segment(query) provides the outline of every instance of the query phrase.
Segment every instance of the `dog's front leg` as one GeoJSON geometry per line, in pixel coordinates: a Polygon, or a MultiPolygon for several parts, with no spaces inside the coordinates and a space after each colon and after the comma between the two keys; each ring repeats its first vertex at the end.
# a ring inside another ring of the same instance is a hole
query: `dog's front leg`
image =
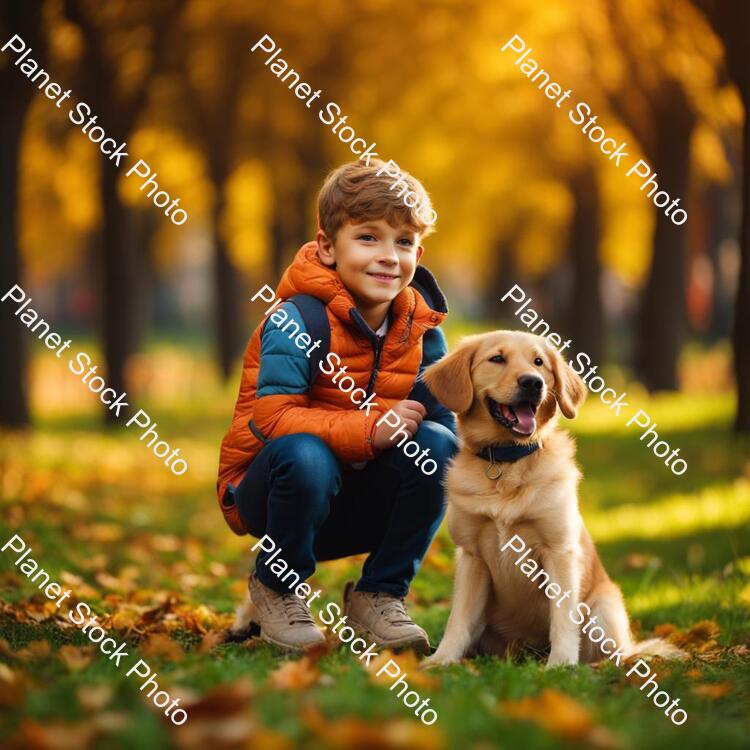
{"type": "Polygon", "coordinates": [[[550,577],[550,584],[555,583],[559,585],[561,594],[550,600],[550,639],[551,649],[546,666],[548,668],[563,664],[577,664],[579,660],[580,630],[568,613],[575,612],[578,605],[580,584],[580,558],[576,548],[550,550],[544,557],[544,566],[550,577]],[[570,595],[562,599],[568,590],[570,595]]]}
{"type": "Polygon", "coordinates": [[[477,640],[481,634],[484,624],[484,614],[490,590],[490,575],[486,565],[481,558],[458,547],[456,553],[456,569],[451,610],[444,636],[435,654],[424,661],[423,665],[427,667],[454,662],[462,658],[477,640]]]}

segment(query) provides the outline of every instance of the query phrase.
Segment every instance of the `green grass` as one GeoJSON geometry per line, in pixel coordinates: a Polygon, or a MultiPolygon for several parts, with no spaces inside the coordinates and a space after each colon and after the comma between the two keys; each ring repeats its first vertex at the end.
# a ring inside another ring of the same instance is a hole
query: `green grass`
{"type": "MultiPolygon", "coordinates": [[[[607,570],[623,589],[631,616],[644,636],[668,622],[683,630],[704,619],[718,623],[718,648],[687,663],[659,666],[659,683],[689,712],[688,724],[676,728],[615,665],[546,670],[531,656],[517,663],[488,657],[431,672],[415,688],[439,713],[433,732],[406,731],[421,726],[388,688],[374,683],[345,648],[321,659],[319,684],[304,690],[274,689],[268,675],[287,660],[264,645],[226,644],[202,653],[200,632],[182,615],[195,611],[209,629],[222,626],[242,595],[249,560],[249,538],[235,538],[224,526],[213,495],[218,444],[232,407],[232,386],[219,390],[206,375],[207,364],[170,349],[167,360],[189,384],[174,393],[156,377],[162,370],[155,366],[133,403],[148,410],[159,423],[159,432],[189,459],[190,471],[176,479],[139,442],[135,428],[101,427],[94,399],[58,362],[44,360],[45,384],[55,378],[72,396],[65,409],[44,409],[51,397],[37,390],[37,412],[45,415],[30,433],[0,435],[0,498],[2,542],[19,532],[53,580],[81,580],[67,585],[101,615],[155,606],[173,591],[183,604],[162,622],[185,652],[183,657],[144,655],[165,688],[195,700],[213,688],[228,686],[222,699],[195,709],[184,728],[196,734],[178,733],[149,709],[135,676],[126,677],[95,649],[79,671],[68,667],[57,651],[63,644],[84,646],[88,641],[81,631],[58,620],[29,617],[42,603],[32,584],[14,568],[9,552],[0,553],[0,635],[10,646],[0,654],[0,741],[33,746],[34,732],[61,729],[68,739],[91,732],[78,747],[342,747],[561,748],[578,744],[631,748],[747,748],[750,725],[750,660],[738,647],[750,643],[750,473],[746,447],[730,435],[732,395],[680,395],[648,400],[643,393],[631,394],[633,403],[650,412],[661,434],[689,460],[689,472],[676,478],[638,439],[640,433],[590,399],[579,420],[566,425],[576,434],[582,470],[581,508],[607,570]],[[547,687],[571,697],[589,711],[596,730],[576,741],[544,728],[543,722],[513,718],[501,704],[537,696],[547,687]],[[344,717],[357,717],[392,739],[366,743],[362,724],[344,731],[344,717]],[[102,707],[86,709],[86,687],[109,694],[102,707]],[[31,642],[49,641],[50,654],[15,653],[31,642]],[[710,697],[696,685],[727,684],[723,698],[710,697]],[[239,699],[241,680],[248,680],[251,697],[239,699]],[[309,717],[316,711],[324,718],[322,730],[309,717]],[[228,738],[234,726],[241,740],[234,746],[228,738]]],[[[444,527],[410,591],[409,609],[437,643],[446,624],[451,591],[452,547],[444,527]]],[[[344,582],[357,576],[359,559],[321,565],[312,583],[325,590],[324,602],[338,599],[344,582]]],[[[145,643],[136,634],[113,628],[115,639],[128,638],[131,666],[145,643]]]]}

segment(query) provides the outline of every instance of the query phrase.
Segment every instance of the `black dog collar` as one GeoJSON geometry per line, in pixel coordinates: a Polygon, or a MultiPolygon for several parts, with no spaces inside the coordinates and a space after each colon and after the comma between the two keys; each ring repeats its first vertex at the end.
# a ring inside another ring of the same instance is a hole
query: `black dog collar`
{"type": "Polygon", "coordinates": [[[495,445],[490,446],[479,451],[476,455],[490,462],[489,466],[486,473],[489,478],[494,480],[501,476],[502,471],[496,464],[499,462],[513,462],[530,455],[537,451],[540,447],[538,443],[531,443],[527,444],[517,444],[495,445]]]}

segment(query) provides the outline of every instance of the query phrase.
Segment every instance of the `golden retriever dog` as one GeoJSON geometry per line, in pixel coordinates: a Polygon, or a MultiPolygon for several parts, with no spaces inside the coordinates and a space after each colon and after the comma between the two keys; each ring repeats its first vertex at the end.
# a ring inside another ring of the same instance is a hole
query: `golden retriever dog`
{"type": "Polygon", "coordinates": [[[424,662],[426,666],[454,662],[471,653],[506,655],[521,646],[550,650],[546,666],[590,662],[608,657],[617,662],[635,653],[677,656],[682,652],[657,638],[634,645],[622,594],[606,573],[578,509],[577,487],[581,475],[575,461],[575,441],[556,424],[558,411],[571,420],[586,397],[586,386],[544,338],[524,332],[498,331],[464,338],[456,350],[426,370],[423,379],[438,399],[457,414],[462,447],[446,473],[448,530],[457,547],[453,600],[445,634],[436,652],[424,662]],[[518,551],[532,550],[523,559],[543,569],[541,582],[520,568],[518,551]],[[590,627],[591,638],[580,631],[590,627]],[[593,625],[603,628],[605,639],[593,625]]]}

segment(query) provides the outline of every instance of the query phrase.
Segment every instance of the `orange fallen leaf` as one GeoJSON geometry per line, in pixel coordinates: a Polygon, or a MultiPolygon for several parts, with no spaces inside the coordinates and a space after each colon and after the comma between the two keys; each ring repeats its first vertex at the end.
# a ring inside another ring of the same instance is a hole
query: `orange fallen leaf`
{"type": "Polygon", "coordinates": [[[205,654],[210,652],[217,646],[224,642],[224,636],[223,632],[216,630],[218,631],[211,631],[205,634],[198,648],[198,653],[205,654]]]}
{"type": "Polygon", "coordinates": [[[722,682],[720,683],[705,683],[691,686],[691,692],[696,696],[717,700],[724,697],[733,691],[734,685],[729,682],[722,682]]]}
{"type": "Polygon", "coordinates": [[[27,660],[39,659],[47,656],[51,653],[51,648],[49,642],[42,640],[38,640],[29,643],[24,647],[16,652],[16,656],[22,659],[27,660]]]}
{"type": "Polygon", "coordinates": [[[577,741],[584,740],[590,733],[595,725],[591,713],[574,699],[565,694],[553,689],[546,689],[536,697],[529,697],[516,701],[505,701],[500,704],[500,708],[505,715],[515,719],[530,721],[542,727],[552,734],[570,741],[577,741]]]}
{"type": "Polygon", "coordinates": [[[149,636],[140,646],[140,652],[146,656],[155,656],[174,661],[180,661],[184,656],[184,652],[180,644],[170,638],[166,635],[157,633],[149,636]]]}
{"type": "Polygon", "coordinates": [[[255,692],[252,683],[246,678],[235,682],[216,686],[201,697],[187,695],[179,686],[173,691],[176,696],[181,698],[181,705],[189,711],[190,719],[184,724],[171,730],[175,746],[180,750],[234,750],[245,747],[265,747],[251,743],[258,728],[252,709],[251,701],[255,692]]]}
{"type": "Polygon", "coordinates": [[[24,676],[20,671],[12,669],[3,663],[0,663],[0,706],[9,707],[20,705],[24,702],[26,687],[24,676]]]}
{"type": "Polygon", "coordinates": [[[299,690],[308,688],[317,683],[321,676],[317,668],[307,656],[295,661],[288,661],[269,674],[269,680],[272,687],[281,690],[299,690]]]}
{"type": "Polygon", "coordinates": [[[46,721],[43,725],[34,721],[24,720],[19,728],[18,737],[24,750],[88,750],[98,731],[96,726],[90,722],[78,722],[46,721]]]}
{"type": "Polygon", "coordinates": [[[656,626],[653,630],[654,636],[660,638],[666,638],[676,631],[677,629],[675,625],[671,623],[664,623],[656,626]]]}
{"type": "Polygon", "coordinates": [[[440,683],[438,678],[419,669],[420,663],[418,658],[413,651],[407,651],[397,654],[389,650],[385,650],[372,660],[368,670],[371,681],[382,686],[389,687],[402,676],[410,686],[414,685],[424,688],[436,688],[440,683]],[[395,677],[390,676],[395,671],[392,665],[388,667],[388,672],[384,671],[377,674],[390,661],[394,662],[400,670],[400,674],[395,677]]]}
{"type": "Polygon", "coordinates": [[[318,709],[308,706],[302,713],[302,720],[311,731],[326,745],[339,750],[350,750],[355,747],[359,750],[442,750],[443,740],[440,732],[436,727],[423,725],[419,720],[400,719],[369,724],[356,717],[346,717],[330,720],[323,716],[318,709]]]}
{"type": "Polygon", "coordinates": [[[177,697],[181,697],[181,705],[189,706],[189,713],[192,721],[194,717],[207,716],[229,716],[246,708],[255,694],[255,688],[248,679],[241,679],[234,682],[217,685],[202,696],[191,697],[178,687],[173,691],[177,697]]]}
{"type": "Polygon", "coordinates": [[[679,647],[687,650],[691,652],[701,654],[718,648],[718,644],[716,640],[720,631],[719,625],[713,621],[705,620],[699,622],[692,626],[686,631],[674,633],[670,636],[670,641],[679,647]]]}

